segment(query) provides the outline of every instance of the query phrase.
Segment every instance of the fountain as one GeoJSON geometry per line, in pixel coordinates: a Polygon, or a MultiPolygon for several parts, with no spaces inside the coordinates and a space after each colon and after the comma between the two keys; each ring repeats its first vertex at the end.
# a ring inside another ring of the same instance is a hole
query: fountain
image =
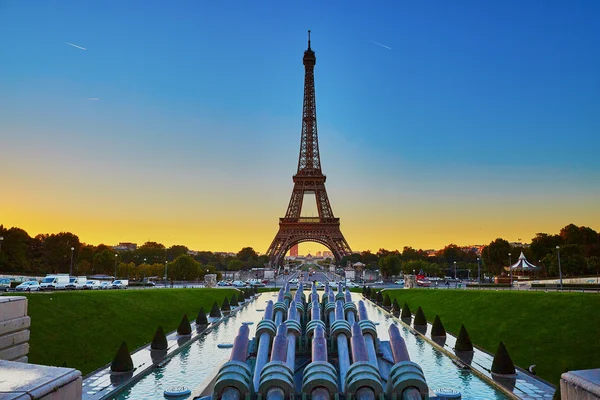
{"type": "Polygon", "coordinates": [[[374,321],[369,319],[365,305],[361,300],[356,307],[348,288],[344,294],[340,284],[336,295],[327,284],[321,301],[314,285],[307,304],[301,283],[294,297],[287,285],[279,291],[276,302],[269,301],[264,311],[264,316],[257,326],[255,338],[250,339],[248,325],[242,325],[234,342],[229,360],[221,366],[217,375],[204,384],[197,399],[245,400],[322,399],[355,399],[359,400],[378,399],[410,400],[439,398],[429,389],[422,368],[416,363],[411,361],[405,342],[396,325],[389,325],[389,341],[379,341],[374,321]]]}

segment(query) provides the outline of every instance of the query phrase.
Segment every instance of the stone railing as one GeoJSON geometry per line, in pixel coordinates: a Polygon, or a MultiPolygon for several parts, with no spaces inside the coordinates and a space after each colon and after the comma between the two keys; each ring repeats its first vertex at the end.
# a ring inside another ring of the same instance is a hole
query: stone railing
{"type": "Polygon", "coordinates": [[[0,360],[4,360],[22,362],[28,362],[29,343],[30,331],[29,332],[30,322],[30,317],[27,316],[27,298],[19,296],[0,296],[0,360]]]}

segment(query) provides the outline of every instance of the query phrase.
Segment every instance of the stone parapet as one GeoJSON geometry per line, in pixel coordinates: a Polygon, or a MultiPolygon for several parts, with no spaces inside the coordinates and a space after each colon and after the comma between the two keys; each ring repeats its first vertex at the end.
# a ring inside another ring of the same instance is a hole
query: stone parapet
{"type": "Polygon", "coordinates": [[[0,391],[2,399],[24,399],[56,400],[63,399],[82,399],[82,382],[81,373],[75,369],[66,368],[52,367],[0,360],[0,373],[2,377],[0,380],[0,391]]]}
{"type": "Polygon", "coordinates": [[[572,371],[562,374],[560,384],[561,400],[600,400],[600,369],[593,369],[591,370],[586,370],[572,371]]]}
{"type": "Polygon", "coordinates": [[[27,298],[22,296],[0,296],[0,360],[27,362],[27,355],[29,351],[29,346],[28,342],[30,335],[29,327],[30,325],[30,319],[27,315],[27,298]]]}

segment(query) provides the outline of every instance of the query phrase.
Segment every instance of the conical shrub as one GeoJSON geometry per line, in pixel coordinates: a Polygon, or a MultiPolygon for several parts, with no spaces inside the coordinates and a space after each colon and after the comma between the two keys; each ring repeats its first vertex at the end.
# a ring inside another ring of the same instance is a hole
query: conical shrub
{"type": "Polygon", "coordinates": [[[227,297],[225,297],[222,304],[221,309],[223,311],[230,311],[231,309],[229,301],[227,297]]]}
{"type": "Polygon", "coordinates": [[[243,293],[244,299],[250,299],[251,296],[250,291],[252,289],[244,289],[242,293],[243,293]]]}
{"type": "Polygon", "coordinates": [[[461,323],[461,326],[458,337],[456,341],[455,348],[456,351],[473,351],[473,346],[467,331],[465,327],[461,323]]]}
{"type": "Polygon", "coordinates": [[[415,317],[413,322],[413,326],[414,325],[424,326],[427,325],[427,321],[424,313],[421,307],[419,306],[416,312],[415,317]]]}
{"type": "Polygon", "coordinates": [[[386,293],[383,300],[383,306],[386,307],[390,307],[391,305],[391,301],[389,295],[386,293]]]}
{"type": "Polygon", "coordinates": [[[130,354],[128,350],[127,344],[124,340],[120,346],[111,364],[111,371],[116,372],[128,372],[133,371],[134,367],[130,354]]]}
{"type": "Polygon", "coordinates": [[[440,319],[438,315],[436,315],[432,326],[431,335],[433,338],[434,336],[439,337],[446,336],[446,332],[440,319]]]}
{"type": "Polygon", "coordinates": [[[362,294],[365,295],[367,294],[367,288],[365,284],[362,289],[362,294]]]}
{"type": "Polygon", "coordinates": [[[236,294],[234,293],[231,298],[230,302],[230,306],[233,307],[239,306],[238,305],[238,300],[236,294]]]}
{"type": "Polygon", "coordinates": [[[218,303],[215,301],[211,309],[209,316],[215,318],[219,318],[222,316],[218,303]]]}
{"type": "Polygon", "coordinates": [[[208,320],[205,312],[203,307],[202,307],[199,312],[196,319],[196,325],[206,325],[208,324],[208,320]]]}
{"type": "Polygon", "coordinates": [[[367,287],[366,292],[365,294],[367,298],[370,298],[371,292],[371,288],[369,287],[367,287]]]}
{"type": "Polygon", "coordinates": [[[162,326],[159,326],[156,331],[153,339],[151,345],[151,349],[154,350],[165,350],[168,348],[168,344],[166,336],[163,330],[162,326]]]}
{"type": "Polygon", "coordinates": [[[399,316],[400,314],[401,309],[399,304],[396,298],[394,298],[392,305],[392,310],[395,316],[399,316]]]}
{"type": "Polygon", "coordinates": [[[253,293],[254,295],[258,294],[258,288],[256,287],[253,288],[253,293]]]}
{"type": "Polygon", "coordinates": [[[409,319],[413,316],[412,315],[411,311],[407,303],[405,302],[402,309],[401,316],[402,319],[409,319]]]}
{"type": "Polygon", "coordinates": [[[516,373],[514,364],[503,342],[500,341],[497,351],[494,357],[491,369],[492,373],[500,374],[511,375],[516,373]]]}
{"type": "Polygon", "coordinates": [[[191,325],[186,314],[185,313],[177,329],[178,336],[179,335],[190,335],[191,333],[191,325]]]}
{"type": "Polygon", "coordinates": [[[376,301],[378,305],[382,305],[384,300],[383,295],[383,294],[380,290],[377,294],[376,301]]]}

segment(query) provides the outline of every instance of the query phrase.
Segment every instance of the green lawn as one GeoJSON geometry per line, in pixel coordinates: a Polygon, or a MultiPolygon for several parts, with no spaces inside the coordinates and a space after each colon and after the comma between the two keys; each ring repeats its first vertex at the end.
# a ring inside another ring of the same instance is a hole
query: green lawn
{"type": "Polygon", "coordinates": [[[28,294],[28,314],[31,318],[31,328],[29,362],[39,364],[61,366],[65,361],[67,366],[78,369],[85,375],[102,366],[111,362],[121,342],[125,339],[131,351],[151,342],[156,328],[161,324],[167,333],[176,329],[184,313],[188,314],[189,321],[194,321],[201,306],[208,313],[216,299],[220,305],[225,296],[231,297],[235,289],[154,289],[150,290],[94,291],[60,292],[28,294]]]}
{"type": "Polygon", "coordinates": [[[406,300],[414,314],[418,306],[422,308],[429,322],[433,322],[435,315],[439,315],[446,329],[456,335],[462,322],[465,326],[473,343],[492,353],[496,351],[500,339],[504,342],[515,364],[523,368],[536,363],[536,371],[538,375],[554,384],[558,384],[562,373],[568,370],[596,368],[600,367],[600,347],[597,342],[600,331],[600,295],[589,293],[559,293],[469,290],[417,290],[386,290],[392,299],[397,298],[401,306],[406,300]]]}

